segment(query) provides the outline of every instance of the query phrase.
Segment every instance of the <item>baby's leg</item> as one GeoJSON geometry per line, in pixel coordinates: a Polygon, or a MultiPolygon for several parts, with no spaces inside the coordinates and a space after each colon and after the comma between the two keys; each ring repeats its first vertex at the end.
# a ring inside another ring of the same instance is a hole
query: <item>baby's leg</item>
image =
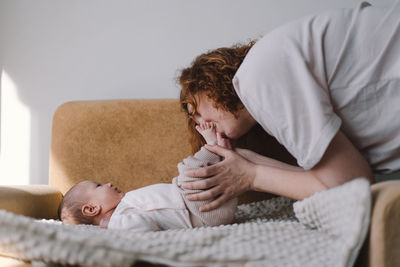
{"type": "Polygon", "coordinates": [[[214,145],[217,143],[217,137],[216,133],[215,126],[213,123],[209,122],[203,122],[195,127],[196,129],[202,136],[205,140],[207,144],[214,145]]]}
{"type": "Polygon", "coordinates": [[[229,139],[222,137],[221,133],[217,132],[216,131],[214,123],[206,122],[204,122],[196,126],[196,130],[202,135],[205,140],[207,144],[214,145],[216,144],[223,147],[228,149],[232,149],[229,139]]]}
{"type": "Polygon", "coordinates": [[[220,161],[219,156],[202,147],[196,154],[185,159],[180,163],[178,164],[179,176],[173,179],[173,183],[175,184],[177,189],[181,194],[191,215],[192,224],[194,227],[209,226],[214,226],[224,224],[228,224],[232,222],[236,211],[237,203],[237,198],[230,200],[218,208],[207,212],[200,212],[200,207],[213,201],[216,198],[204,201],[191,201],[186,198],[186,194],[197,193],[204,191],[202,190],[192,190],[182,188],[182,182],[187,182],[208,179],[206,178],[194,178],[185,176],[184,173],[187,169],[203,167],[214,164],[220,161]]]}

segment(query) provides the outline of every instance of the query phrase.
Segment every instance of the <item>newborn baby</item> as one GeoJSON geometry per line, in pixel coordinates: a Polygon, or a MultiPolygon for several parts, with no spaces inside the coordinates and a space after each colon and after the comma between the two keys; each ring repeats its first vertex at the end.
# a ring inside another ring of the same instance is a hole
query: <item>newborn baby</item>
{"type": "MultiPolygon", "coordinates": [[[[93,181],[85,180],[72,187],[65,195],[59,207],[59,217],[66,224],[90,224],[112,229],[126,229],[138,231],[154,231],[170,229],[189,228],[227,224],[232,222],[237,205],[237,198],[232,199],[217,209],[206,212],[200,212],[199,207],[212,201],[189,201],[185,195],[199,191],[182,189],[182,183],[205,178],[192,178],[184,176],[184,170],[192,168],[196,168],[211,165],[220,161],[219,156],[202,147],[194,156],[190,156],[178,164],[179,176],[174,178],[171,184],[155,184],[130,191],[125,194],[111,183],[103,184],[93,181]]],[[[195,127],[208,144],[218,145],[231,149],[229,140],[216,135],[215,126],[211,123],[203,123],[195,127]]]]}

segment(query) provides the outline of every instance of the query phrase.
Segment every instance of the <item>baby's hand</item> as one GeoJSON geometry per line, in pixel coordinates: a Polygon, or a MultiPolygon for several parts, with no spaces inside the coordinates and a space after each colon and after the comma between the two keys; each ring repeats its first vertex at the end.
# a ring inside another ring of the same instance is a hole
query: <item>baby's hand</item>
{"type": "Polygon", "coordinates": [[[196,129],[203,137],[207,143],[207,144],[214,145],[217,143],[217,137],[216,133],[215,126],[213,123],[209,122],[203,122],[198,125],[196,125],[196,129]]]}

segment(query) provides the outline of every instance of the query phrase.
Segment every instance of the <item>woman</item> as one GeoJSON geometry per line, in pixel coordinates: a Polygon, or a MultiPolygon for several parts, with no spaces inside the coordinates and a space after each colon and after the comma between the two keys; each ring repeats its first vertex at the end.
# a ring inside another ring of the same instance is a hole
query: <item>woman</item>
{"type": "MultiPolygon", "coordinates": [[[[333,187],[360,176],[366,177],[373,183],[373,172],[391,173],[400,169],[400,108],[400,3],[389,9],[375,8],[364,2],[357,8],[332,11],[308,17],[280,27],[256,42],[249,45],[218,49],[197,57],[190,67],[183,70],[180,77],[182,106],[187,112],[189,125],[193,130],[195,125],[204,121],[215,123],[219,135],[232,139],[238,139],[258,123],[269,134],[275,137],[297,160],[300,168],[246,151],[229,151],[217,146],[207,148],[225,159],[216,165],[189,171],[188,176],[210,178],[186,184],[186,189],[203,189],[201,193],[193,194],[190,200],[203,200],[217,197],[214,201],[203,207],[203,211],[212,210],[228,200],[248,190],[262,191],[297,199],[302,199],[322,190],[333,187]]],[[[199,147],[199,141],[192,142],[194,147],[199,147]]]]}

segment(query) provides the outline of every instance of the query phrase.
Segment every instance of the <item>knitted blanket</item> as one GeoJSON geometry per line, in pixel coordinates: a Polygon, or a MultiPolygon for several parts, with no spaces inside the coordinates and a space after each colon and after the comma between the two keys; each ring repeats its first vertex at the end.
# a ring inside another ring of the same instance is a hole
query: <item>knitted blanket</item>
{"type": "Polygon", "coordinates": [[[135,261],[142,260],[174,266],[316,266],[352,266],[364,240],[368,229],[371,203],[371,196],[369,184],[366,179],[359,178],[337,187],[317,193],[304,200],[295,202],[289,199],[280,197],[273,199],[239,206],[235,217],[236,223],[222,226],[140,233],[117,230],[108,230],[93,226],[72,226],[49,220],[38,220],[0,210],[0,253],[33,262],[40,262],[41,266],[54,263],[88,266],[131,266],[135,261]]]}

